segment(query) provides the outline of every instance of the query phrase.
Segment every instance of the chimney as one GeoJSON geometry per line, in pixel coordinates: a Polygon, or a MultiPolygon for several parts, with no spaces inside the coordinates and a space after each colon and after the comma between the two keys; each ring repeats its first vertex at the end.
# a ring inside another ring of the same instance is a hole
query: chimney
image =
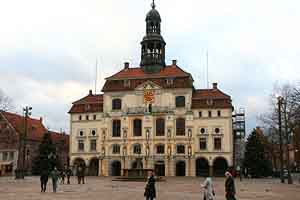
{"type": "Polygon", "coordinates": [[[177,65],[177,60],[172,60],[172,65],[176,65],[175,66],[177,65]]]}
{"type": "Polygon", "coordinates": [[[93,95],[92,90],[89,90],[89,95],[93,95]]]}
{"type": "Polygon", "coordinates": [[[218,86],[217,88],[218,84],[217,83],[213,83],[213,89],[218,89],[218,86]]]}
{"type": "Polygon", "coordinates": [[[130,63],[129,62],[125,62],[124,65],[124,69],[129,69],[129,68],[130,63]]]}
{"type": "Polygon", "coordinates": [[[40,117],[40,122],[43,123],[43,119],[44,118],[40,117]]]}

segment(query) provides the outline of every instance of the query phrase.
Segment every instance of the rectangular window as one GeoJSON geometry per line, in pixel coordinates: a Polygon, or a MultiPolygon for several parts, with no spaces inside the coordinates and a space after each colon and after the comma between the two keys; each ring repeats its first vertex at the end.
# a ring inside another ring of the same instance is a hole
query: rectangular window
{"type": "Polygon", "coordinates": [[[214,149],[217,150],[221,150],[222,146],[221,142],[221,138],[214,138],[214,149]]]}
{"type": "Polygon", "coordinates": [[[113,145],[112,153],[115,154],[120,154],[120,146],[118,145],[113,145]]]}
{"type": "Polygon", "coordinates": [[[121,110],[122,104],[122,100],[120,99],[113,99],[112,102],[112,110],[121,110]]]}
{"type": "Polygon", "coordinates": [[[14,160],[14,152],[10,152],[9,157],[10,160],[14,160]]]}
{"type": "Polygon", "coordinates": [[[200,150],[206,150],[207,148],[207,143],[206,138],[200,138],[200,143],[199,141],[200,145],[200,150]]]}
{"type": "Polygon", "coordinates": [[[185,107],[185,96],[176,96],[176,107],[185,107]]]}
{"type": "Polygon", "coordinates": [[[134,136],[142,136],[142,120],[139,119],[135,119],[133,122],[133,126],[134,136]]]}
{"type": "Polygon", "coordinates": [[[86,120],[89,120],[89,115],[86,115],[86,120]]]}
{"type": "Polygon", "coordinates": [[[96,151],[97,149],[97,141],[94,139],[90,141],[90,150],[92,151],[96,151]]]}
{"type": "Polygon", "coordinates": [[[83,140],[79,140],[78,143],[78,150],[80,151],[84,151],[84,141],[83,140]]]}
{"type": "Polygon", "coordinates": [[[185,134],[185,119],[183,118],[180,118],[176,119],[176,135],[179,136],[184,136],[185,134]]]}
{"type": "Polygon", "coordinates": [[[221,111],[219,110],[216,112],[218,113],[218,117],[221,117],[221,111]]]}
{"type": "Polygon", "coordinates": [[[164,145],[158,145],[157,148],[157,154],[164,154],[164,145]]]}
{"type": "Polygon", "coordinates": [[[8,160],[8,152],[3,152],[3,159],[4,161],[8,160]]]}
{"type": "Polygon", "coordinates": [[[202,116],[202,112],[200,110],[199,114],[199,118],[203,117],[202,116]]]}
{"type": "Polygon", "coordinates": [[[185,152],[185,146],[183,145],[178,145],[177,148],[177,153],[180,154],[184,154],[185,152]]]}
{"type": "Polygon", "coordinates": [[[121,121],[119,120],[113,120],[113,130],[112,137],[121,137],[121,121]]]}
{"type": "Polygon", "coordinates": [[[96,120],[97,116],[95,115],[93,115],[93,120],[96,120]]]}
{"type": "Polygon", "coordinates": [[[210,111],[208,111],[208,117],[212,117],[212,112],[210,111]]]}
{"type": "Polygon", "coordinates": [[[156,122],[156,136],[164,136],[165,134],[165,120],[163,119],[157,119],[156,122]]]}

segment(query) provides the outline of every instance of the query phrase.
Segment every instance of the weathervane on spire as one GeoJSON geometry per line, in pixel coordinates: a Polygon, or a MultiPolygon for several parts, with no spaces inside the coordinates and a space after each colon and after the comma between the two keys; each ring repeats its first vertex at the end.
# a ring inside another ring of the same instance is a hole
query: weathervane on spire
{"type": "Polygon", "coordinates": [[[154,10],[156,5],[155,4],[155,0],[153,0],[152,4],[151,5],[154,10]]]}

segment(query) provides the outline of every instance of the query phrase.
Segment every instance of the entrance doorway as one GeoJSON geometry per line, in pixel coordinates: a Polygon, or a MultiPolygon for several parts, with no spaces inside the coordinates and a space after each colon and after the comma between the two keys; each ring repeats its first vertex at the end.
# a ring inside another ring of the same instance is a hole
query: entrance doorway
{"type": "Polygon", "coordinates": [[[184,161],[178,161],[176,164],[176,176],[185,176],[185,173],[186,165],[184,161]]]}
{"type": "Polygon", "coordinates": [[[219,157],[220,158],[216,158],[213,163],[213,172],[214,176],[221,177],[221,176],[223,177],[225,173],[228,168],[228,166],[227,162],[225,158],[219,157]]]}
{"type": "Polygon", "coordinates": [[[119,161],[113,161],[111,165],[111,176],[121,176],[121,162],[119,161]]]}
{"type": "Polygon", "coordinates": [[[158,176],[165,176],[165,166],[164,161],[157,161],[155,164],[154,168],[155,170],[155,175],[158,176]]]}
{"type": "Polygon", "coordinates": [[[209,166],[208,161],[204,158],[198,158],[196,161],[196,176],[201,177],[208,177],[209,175],[209,166]]]}

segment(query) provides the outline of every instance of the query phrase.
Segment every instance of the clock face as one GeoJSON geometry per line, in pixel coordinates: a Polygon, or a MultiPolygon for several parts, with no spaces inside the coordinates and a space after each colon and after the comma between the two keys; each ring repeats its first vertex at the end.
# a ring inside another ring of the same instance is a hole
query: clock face
{"type": "Polygon", "coordinates": [[[144,102],[147,103],[154,103],[154,91],[152,90],[145,90],[144,93],[144,102]]]}

